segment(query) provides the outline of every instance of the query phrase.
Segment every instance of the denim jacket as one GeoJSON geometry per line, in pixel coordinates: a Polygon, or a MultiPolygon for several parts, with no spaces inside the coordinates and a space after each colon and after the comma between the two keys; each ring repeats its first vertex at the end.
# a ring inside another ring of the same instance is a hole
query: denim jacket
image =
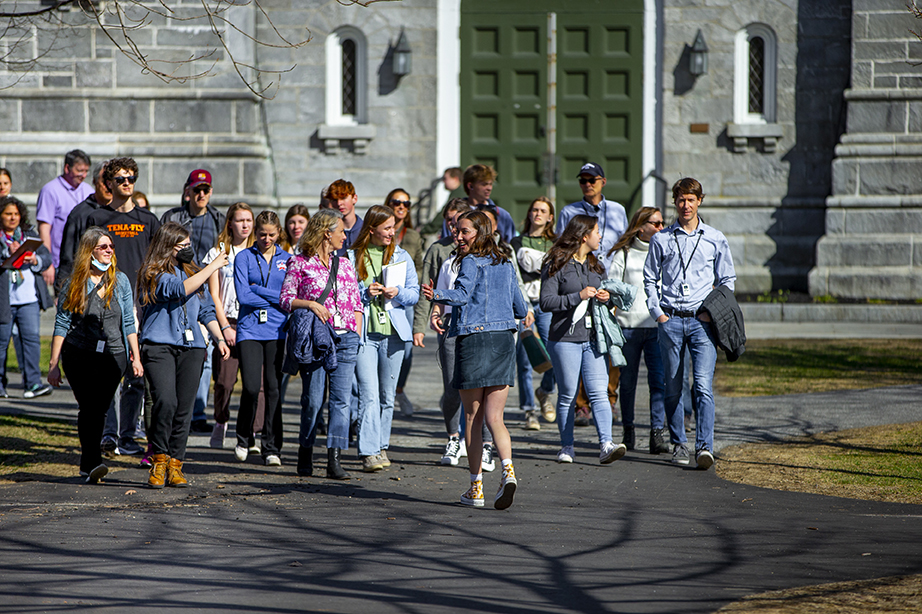
{"type": "MultiPolygon", "coordinates": [[[[411,343],[413,334],[410,316],[413,314],[413,308],[419,300],[420,290],[415,264],[407,251],[397,246],[388,264],[394,264],[403,261],[407,262],[406,283],[398,286],[398,293],[394,299],[394,308],[388,311],[392,328],[402,341],[411,343]]],[[[361,342],[363,346],[367,336],[368,323],[370,316],[370,306],[373,297],[368,293],[368,288],[362,280],[358,280],[359,293],[361,298],[364,310],[361,342]]],[[[353,250],[348,250],[347,254],[352,264],[356,266],[355,254],[353,250]]]]}
{"type": "Polygon", "coordinates": [[[517,329],[516,319],[524,318],[528,312],[528,306],[518,286],[514,266],[510,261],[493,266],[491,258],[478,256],[467,256],[462,259],[459,274],[452,289],[434,290],[433,301],[453,306],[449,336],[464,335],[474,333],[517,329]]]}

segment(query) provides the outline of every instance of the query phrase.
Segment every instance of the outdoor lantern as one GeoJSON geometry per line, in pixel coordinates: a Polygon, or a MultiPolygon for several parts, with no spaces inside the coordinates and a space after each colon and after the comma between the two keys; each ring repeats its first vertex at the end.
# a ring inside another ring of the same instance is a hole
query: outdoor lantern
{"type": "Polygon", "coordinates": [[[691,48],[690,57],[690,73],[695,76],[706,74],[708,66],[708,49],[704,39],[702,31],[699,29],[697,33],[693,44],[691,48]]]}
{"type": "Polygon", "coordinates": [[[395,76],[400,77],[410,74],[411,70],[411,48],[402,28],[400,35],[393,53],[392,62],[392,71],[395,76]]]}

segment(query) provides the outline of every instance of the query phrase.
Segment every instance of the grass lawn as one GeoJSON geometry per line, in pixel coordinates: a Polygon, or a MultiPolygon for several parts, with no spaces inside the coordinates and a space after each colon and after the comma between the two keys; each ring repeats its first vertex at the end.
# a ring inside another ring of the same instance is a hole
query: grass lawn
{"type": "MultiPolygon", "coordinates": [[[[48,367],[50,360],[51,342],[52,336],[42,336],[40,342],[40,358],[39,365],[42,375],[46,376],[48,372],[48,367]]],[[[12,341],[7,350],[7,370],[11,372],[20,372],[18,361],[12,341]]]]}
{"type": "Polygon", "coordinates": [[[922,339],[901,339],[895,340],[877,339],[855,340],[839,339],[833,340],[800,339],[796,340],[752,340],[747,342],[745,354],[737,361],[730,364],[720,351],[715,377],[715,393],[725,396],[755,396],[818,392],[922,383],[922,339]]]}

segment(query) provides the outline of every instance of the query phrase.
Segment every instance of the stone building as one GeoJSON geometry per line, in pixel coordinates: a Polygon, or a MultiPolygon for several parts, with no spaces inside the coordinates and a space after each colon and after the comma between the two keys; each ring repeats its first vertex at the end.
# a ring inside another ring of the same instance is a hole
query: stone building
{"type": "MultiPolygon", "coordinates": [[[[609,176],[605,194],[633,209],[643,205],[666,206],[668,187],[682,175],[700,178],[707,194],[701,215],[729,237],[739,277],[738,291],[758,293],[781,288],[847,297],[917,298],[922,264],[922,174],[914,171],[922,136],[922,45],[910,31],[917,23],[900,0],[552,0],[404,0],[359,7],[331,0],[263,0],[262,4],[286,39],[311,41],[298,49],[255,46],[246,36],[228,34],[228,47],[237,59],[280,74],[262,74],[260,85],[280,80],[272,100],[261,100],[243,85],[216,41],[197,23],[158,17],[136,34],[143,50],[164,59],[186,58],[197,50],[218,49],[217,54],[188,68],[215,72],[210,78],[168,84],[143,73],[113,48],[97,28],[78,29],[34,70],[0,94],[0,164],[13,170],[16,193],[28,200],[58,171],[65,150],[80,146],[95,156],[132,155],[140,161],[143,189],[158,208],[174,205],[188,170],[203,165],[215,174],[216,200],[282,207],[301,201],[313,205],[322,187],[340,176],[357,185],[360,207],[376,202],[398,185],[417,195],[446,167],[486,161],[500,172],[493,196],[520,220],[530,199],[546,193],[560,206],[579,197],[574,171],[587,159],[601,163],[609,176]],[[394,56],[401,33],[411,48],[410,74],[396,74],[394,56]],[[706,48],[706,72],[698,64],[706,48]]],[[[236,27],[267,41],[274,36],[263,16],[251,6],[233,8],[236,27]]],[[[175,0],[175,6],[189,12],[199,3],[175,0]]]]}

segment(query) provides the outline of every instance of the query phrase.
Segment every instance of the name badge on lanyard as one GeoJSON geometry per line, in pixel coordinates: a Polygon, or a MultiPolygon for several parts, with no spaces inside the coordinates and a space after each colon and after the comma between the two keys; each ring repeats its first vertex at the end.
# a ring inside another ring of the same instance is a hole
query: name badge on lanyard
{"type": "Polygon", "coordinates": [[[384,325],[385,325],[387,321],[387,317],[385,312],[383,311],[378,311],[378,324],[383,326],[384,325]]]}
{"type": "Polygon", "coordinates": [[[681,290],[683,297],[690,297],[690,287],[688,283],[682,283],[681,286],[681,290]]]}
{"type": "Polygon", "coordinates": [[[184,338],[186,342],[192,343],[194,340],[194,335],[192,330],[187,328],[184,332],[184,338]]]}

